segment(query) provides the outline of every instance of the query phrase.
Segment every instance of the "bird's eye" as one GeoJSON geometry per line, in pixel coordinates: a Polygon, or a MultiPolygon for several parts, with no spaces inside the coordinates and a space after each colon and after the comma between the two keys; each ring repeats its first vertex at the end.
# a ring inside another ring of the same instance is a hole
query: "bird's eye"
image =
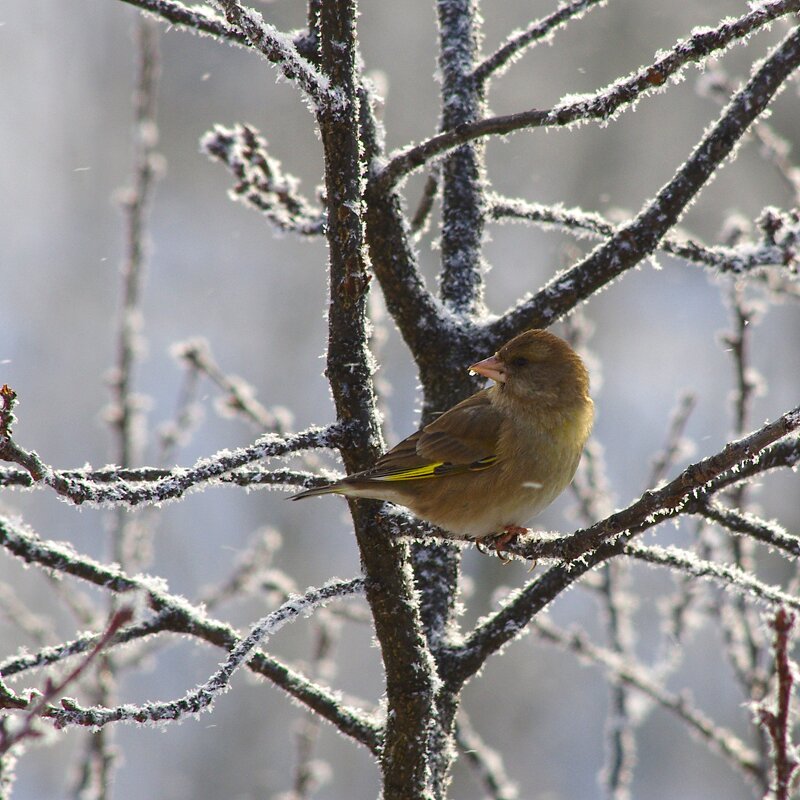
{"type": "Polygon", "coordinates": [[[528,359],[522,356],[517,356],[511,360],[511,364],[513,367],[520,368],[527,366],[529,362],[528,359]]]}

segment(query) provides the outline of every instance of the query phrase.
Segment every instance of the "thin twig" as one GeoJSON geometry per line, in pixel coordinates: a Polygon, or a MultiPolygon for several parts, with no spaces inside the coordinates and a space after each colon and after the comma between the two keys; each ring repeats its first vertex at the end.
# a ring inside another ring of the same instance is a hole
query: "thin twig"
{"type": "Polygon", "coordinates": [[[651,472],[645,486],[657,486],[665,477],[679,458],[686,453],[687,447],[683,439],[683,434],[689,418],[696,404],[696,395],[692,392],[683,392],[680,397],[676,407],[671,416],[666,441],[661,451],[654,460],[651,472]]]}
{"type": "Polygon", "coordinates": [[[677,222],[687,207],[733,150],[748,127],[768,106],[773,97],[800,64],[800,29],[794,28],[779,46],[759,65],[744,88],[739,92],[670,180],[631,222],[618,229],[610,239],[598,247],[576,266],[557,275],[533,297],[520,303],[488,326],[497,344],[527,327],[546,327],[610,281],[632,268],[656,249],[661,239],[677,222]]]}
{"type": "Polygon", "coordinates": [[[757,754],[738,738],[735,734],[710,720],[700,710],[693,707],[685,696],[671,694],[642,667],[630,658],[621,658],[618,654],[594,645],[584,633],[577,631],[566,632],[540,617],[531,622],[533,631],[543,639],[570,651],[594,664],[601,666],[617,681],[639,692],[662,708],[674,714],[694,731],[710,749],[720,754],[733,766],[751,780],[759,778],[759,766],[757,754]]]}
{"type": "Polygon", "coordinates": [[[112,722],[122,721],[149,722],[158,723],[178,720],[189,714],[196,714],[211,707],[218,697],[227,690],[233,674],[250,659],[254,649],[286,624],[311,611],[334,598],[363,592],[364,584],[363,579],[357,578],[349,581],[332,581],[320,588],[307,591],[302,597],[295,597],[264,617],[253,627],[248,635],[237,642],[220,668],[199,687],[178,700],[134,705],[128,704],[111,708],[83,708],[76,702],[65,698],[61,700],[62,710],[51,709],[47,715],[55,720],[56,727],[61,728],[74,725],[100,727],[112,722]]]}
{"type": "Polygon", "coordinates": [[[790,800],[797,782],[798,770],[800,766],[792,739],[793,718],[792,705],[796,669],[789,654],[796,615],[784,609],[779,609],[773,618],[771,623],[774,633],[774,641],[773,645],[776,682],[774,708],[769,705],[766,700],[754,708],[757,721],[769,736],[772,743],[772,769],[770,782],[771,798],[775,800],[790,800]]]}
{"type": "Polygon", "coordinates": [[[519,793],[517,785],[509,779],[506,774],[501,755],[488,746],[474,728],[468,716],[462,710],[457,721],[455,738],[457,745],[483,785],[491,800],[517,800],[519,793]]]}
{"type": "MultiPolygon", "coordinates": [[[[32,563],[70,575],[115,593],[141,592],[156,613],[164,617],[157,622],[166,630],[191,635],[230,652],[241,640],[232,627],[209,617],[183,599],[170,594],[145,578],[132,578],[118,568],[108,568],[89,558],[77,555],[69,546],[44,540],[22,525],[0,516],[0,545],[26,563],[32,563]]],[[[347,705],[331,691],[314,683],[266,653],[256,652],[246,666],[254,672],[268,678],[289,694],[312,708],[341,731],[374,751],[379,748],[379,728],[371,717],[358,709],[347,705]]],[[[85,647],[93,646],[94,639],[77,640],[85,647]]],[[[87,725],[92,726],[91,720],[85,719],[87,725]]]]}
{"type": "Polygon", "coordinates": [[[475,81],[480,84],[485,83],[490,78],[500,75],[529,48],[541,42],[550,40],[557,29],[564,26],[573,20],[582,17],[585,12],[597,6],[606,4],[607,0],[572,0],[572,2],[562,3],[557,10],[542,19],[533,22],[524,30],[511,35],[500,48],[481,62],[472,73],[475,81]]]}
{"type": "Polygon", "coordinates": [[[6,728],[0,729],[0,755],[4,753],[25,739],[38,736],[35,724],[38,719],[51,716],[51,703],[70,685],[76,682],[87,670],[109,643],[119,628],[123,626],[132,616],[131,608],[121,608],[114,613],[105,630],[87,656],[65,676],[57,682],[49,682],[44,692],[27,704],[23,721],[12,733],[6,728]]]}
{"type": "MultiPolygon", "coordinates": [[[[0,458],[23,466],[34,480],[50,487],[58,494],[76,504],[119,505],[135,506],[144,503],[159,503],[179,498],[188,491],[205,484],[221,481],[236,482],[235,471],[260,460],[281,457],[307,449],[336,447],[341,440],[339,427],[332,426],[328,428],[312,428],[300,433],[282,437],[272,433],[261,436],[249,447],[221,451],[208,458],[200,459],[191,467],[157,472],[157,476],[146,485],[129,483],[112,478],[108,484],[96,484],[73,474],[65,474],[45,464],[35,452],[24,450],[9,437],[0,437],[0,458]]],[[[285,474],[286,482],[292,483],[291,476],[285,474]]]]}
{"type": "MultiPolygon", "coordinates": [[[[768,285],[776,283],[777,273],[760,270],[765,267],[780,267],[787,280],[792,280],[800,234],[800,222],[794,209],[777,215],[774,208],[764,212],[773,219],[771,232],[764,231],[757,241],[744,241],[734,246],[719,245],[707,246],[696,240],[667,234],[659,243],[658,250],[712,270],[715,274],[724,273],[743,275],[753,272],[767,280],[768,285]]],[[[598,213],[575,208],[568,209],[560,205],[547,205],[491,195],[488,200],[488,216],[498,221],[514,221],[531,222],[566,230],[577,236],[608,239],[620,228],[598,213]]]]}
{"type": "Polygon", "coordinates": [[[763,3],[749,13],[736,20],[724,22],[716,29],[699,31],[676,45],[649,65],[593,95],[586,96],[577,101],[570,99],[551,109],[541,110],[535,109],[508,115],[483,119],[437,135],[420,144],[400,152],[374,176],[373,180],[388,187],[438,155],[468,142],[491,135],[505,135],[519,130],[540,127],[565,126],[594,119],[607,120],[616,112],[655,92],[690,63],[705,61],[712,53],[722,51],[732,44],[744,41],[751,33],[769,24],[777,18],[800,10],[800,0],[777,0],[770,3],[763,3]]]}

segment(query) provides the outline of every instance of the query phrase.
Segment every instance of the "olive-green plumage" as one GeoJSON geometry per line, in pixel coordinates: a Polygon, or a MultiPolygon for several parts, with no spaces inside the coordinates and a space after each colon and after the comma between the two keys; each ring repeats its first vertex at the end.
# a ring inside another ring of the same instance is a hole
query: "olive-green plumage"
{"type": "Polygon", "coordinates": [[[408,507],[415,515],[444,529],[457,538],[483,539],[504,532],[513,534],[551,503],[572,480],[593,421],[593,403],[589,396],[588,372],[580,358],[565,341],[543,330],[529,330],[512,339],[490,357],[468,368],[495,381],[493,385],[467,398],[384,454],[372,468],[327,485],[301,492],[291,499],[334,493],[389,501],[408,507]]]}

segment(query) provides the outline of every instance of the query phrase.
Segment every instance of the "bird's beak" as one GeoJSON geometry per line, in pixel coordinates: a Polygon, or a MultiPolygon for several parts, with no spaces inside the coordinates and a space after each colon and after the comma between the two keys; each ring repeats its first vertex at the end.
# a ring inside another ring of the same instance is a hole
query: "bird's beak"
{"type": "Polygon", "coordinates": [[[491,379],[499,383],[504,383],[506,380],[506,372],[504,363],[495,355],[469,366],[468,370],[479,374],[491,379]]]}

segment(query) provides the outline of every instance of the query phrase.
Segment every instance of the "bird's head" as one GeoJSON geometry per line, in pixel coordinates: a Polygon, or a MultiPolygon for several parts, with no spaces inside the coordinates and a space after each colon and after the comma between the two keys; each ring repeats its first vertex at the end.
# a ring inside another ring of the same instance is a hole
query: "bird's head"
{"type": "Polygon", "coordinates": [[[586,368],[578,354],[562,339],[544,330],[534,329],[518,335],[505,344],[492,356],[470,366],[469,370],[494,380],[497,384],[498,391],[505,395],[527,401],[535,400],[539,404],[567,405],[584,401],[588,396],[589,380],[586,368]]]}

